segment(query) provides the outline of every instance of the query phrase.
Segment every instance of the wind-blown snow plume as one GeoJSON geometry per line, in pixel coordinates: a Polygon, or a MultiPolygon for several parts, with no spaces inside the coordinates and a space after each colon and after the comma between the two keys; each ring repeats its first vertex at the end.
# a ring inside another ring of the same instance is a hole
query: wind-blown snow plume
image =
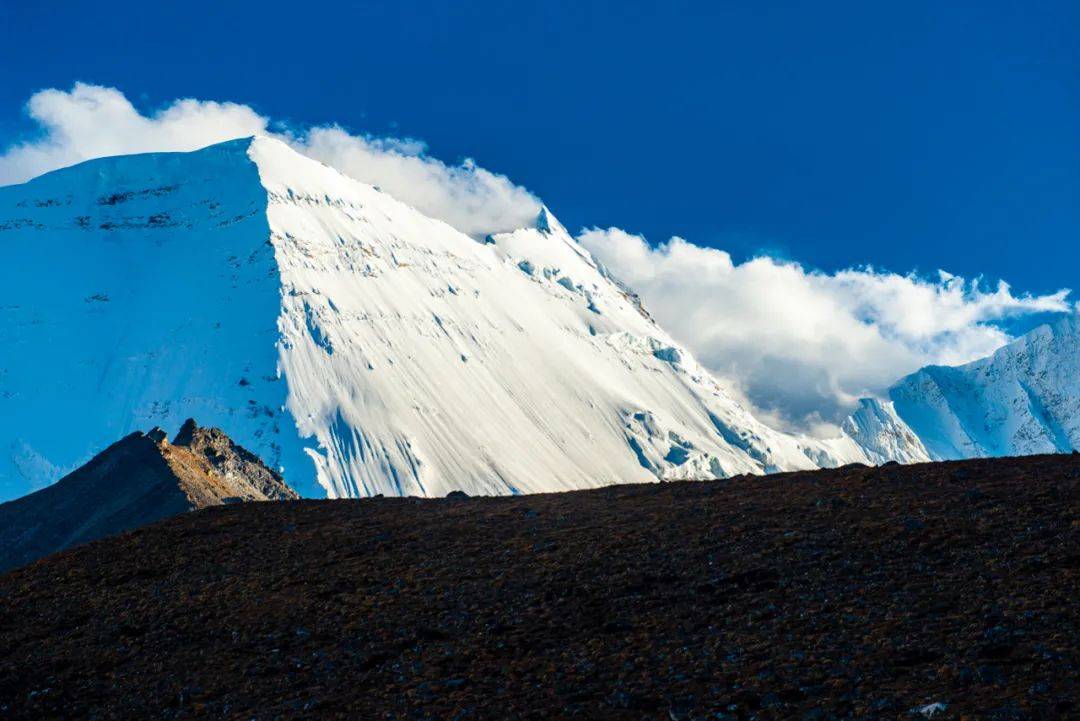
{"type": "Polygon", "coordinates": [[[458,165],[449,165],[426,154],[426,146],[418,140],[350,134],[338,126],[315,127],[301,131],[284,130],[247,105],[188,99],[176,100],[157,112],[144,115],[118,89],[77,82],[70,91],[47,89],[34,94],[27,104],[27,113],[41,127],[38,136],[8,148],[0,158],[0,185],[22,182],[43,173],[96,157],[146,152],[189,151],[229,139],[263,133],[274,135],[299,151],[364,182],[375,185],[431,217],[435,217],[468,234],[478,236],[525,226],[537,215],[541,203],[527,190],[467,159],[458,165]]]}
{"type": "Polygon", "coordinates": [[[738,383],[754,405],[789,425],[810,429],[820,421],[838,421],[861,396],[879,394],[899,377],[927,364],[959,364],[987,355],[1011,339],[991,321],[1032,313],[1070,310],[1066,290],[1044,296],[1015,295],[1003,281],[993,288],[942,272],[937,280],[876,271],[871,268],[845,270],[832,274],[810,271],[799,264],[762,256],[737,265],[728,253],[674,238],[654,248],[641,237],[615,228],[585,230],[578,239],[618,277],[636,290],[660,323],[689,347],[706,366],[738,383]]]}
{"type": "Polygon", "coordinates": [[[532,223],[540,209],[540,201],[527,190],[514,184],[506,177],[477,166],[473,160],[465,159],[460,165],[452,166],[425,155],[426,146],[421,141],[351,135],[339,127],[317,127],[292,140],[292,145],[306,155],[329,165],[356,179],[377,186],[431,216],[442,220],[466,234],[478,236],[520,228],[532,223]]]}

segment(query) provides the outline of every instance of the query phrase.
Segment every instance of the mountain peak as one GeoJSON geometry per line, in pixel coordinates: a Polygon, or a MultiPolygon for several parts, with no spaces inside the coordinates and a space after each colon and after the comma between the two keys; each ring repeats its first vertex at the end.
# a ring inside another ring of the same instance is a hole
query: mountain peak
{"type": "Polygon", "coordinates": [[[93,457],[89,462],[45,489],[0,505],[0,570],[22,564],[38,557],[189,510],[242,501],[286,500],[298,497],[277,474],[219,430],[200,428],[191,421],[191,428],[177,436],[178,443],[169,444],[161,428],[129,434],[93,457]]]}
{"type": "Polygon", "coordinates": [[[1050,329],[1054,335],[1065,337],[1072,336],[1080,336],[1080,305],[1073,312],[1067,313],[1050,324],[1050,329]]]}
{"type": "MultiPolygon", "coordinates": [[[[276,138],[255,135],[195,151],[109,158],[0,191],[0,224],[7,254],[0,268],[0,287],[17,300],[0,317],[0,447],[15,449],[0,457],[0,499],[51,483],[127,428],[177,425],[191,416],[222,426],[308,496],[441,495],[458,488],[474,496],[536,492],[670,478],[702,478],[866,460],[853,444],[830,447],[768,428],[725,392],[665,331],[643,314],[635,297],[603,271],[544,206],[532,227],[496,235],[486,244],[293,150],[276,138]],[[60,407],[74,430],[57,440],[52,414],[60,407]]],[[[186,422],[169,450],[216,441],[186,422]]]]}
{"type": "Polygon", "coordinates": [[[566,234],[567,232],[562,225],[545,205],[541,207],[534,224],[534,228],[543,234],[548,235],[560,232],[566,234]]]}
{"type": "Polygon", "coordinates": [[[934,460],[1069,452],[1080,447],[1080,388],[1075,381],[1080,375],[1080,316],[1072,312],[1048,324],[1042,325],[983,358],[960,366],[928,366],[900,380],[888,391],[898,413],[923,442],[934,460]]]}
{"type": "Polygon", "coordinates": [[[177,434],[172,442],[173,445],[182,446],[189,446],[194,439],[196,432],[200,430],[196,422],[193,418],[187,418],[181,426],[177,434]]]}

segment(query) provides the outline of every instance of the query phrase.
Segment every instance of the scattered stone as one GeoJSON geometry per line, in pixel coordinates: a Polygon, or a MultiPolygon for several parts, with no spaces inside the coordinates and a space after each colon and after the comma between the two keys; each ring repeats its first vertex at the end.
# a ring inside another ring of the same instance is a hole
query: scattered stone
{"type": "Polygon", "coordinates": [[[912,709],[912,714],[929,719],[933,718],[939,714],[945,712],[948,706],[943,702],[933,702],[923,706],[912,709]]]}

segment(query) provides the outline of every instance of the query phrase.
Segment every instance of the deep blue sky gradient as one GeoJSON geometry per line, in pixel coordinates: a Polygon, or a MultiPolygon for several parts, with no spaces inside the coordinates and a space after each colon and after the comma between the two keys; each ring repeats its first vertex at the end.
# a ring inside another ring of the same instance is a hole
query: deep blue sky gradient
{"type": "Polygon", "coordinates": [[[0,1],[0,143],[6,144],[32,129],[21,108],[32,92],[45,87],[69,88],[77,80],[118,87],[146,111],[183,96],[248,103],[266,115],[298,124],[338,122],[352,130],[417,137],[429,142],[431,154],[452,162],[466,155],[537,192],[569,227],[617,225],[660,242],[673,234],[732,251],[737,259],[764,250],[828,270],[866,262],[895,271],[946,269],[955,273],[1006,278],[1018,289],[1039,292],[1080,285],[1080,2],[714,3],[661,2],[257,2],[54,2],[0,1]]]}

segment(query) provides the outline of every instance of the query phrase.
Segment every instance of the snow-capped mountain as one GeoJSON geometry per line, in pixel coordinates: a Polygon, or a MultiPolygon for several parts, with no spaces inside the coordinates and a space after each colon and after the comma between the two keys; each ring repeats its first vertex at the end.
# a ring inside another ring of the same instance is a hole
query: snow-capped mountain
{"type": "Polygon", "coordinates": [[[1071,314],[1038,328],[983,359],[957,367],[928,366],[904,378],[888,391],[899,417],[917,434],[933,459],[942,459],[1069,452],[1080,447],[1080,316],[1071,314]]]}
{"type": "Polygon", "coordinates": [[[842,427],[845,433],[859,445],[872,463],[879,464],[891,461],[903,463],[913,463],[929,461],[930,455],[918,436],[898,415],[892,402],[869,398],[860,399],[857,409],[845,421],[842,427]]]}
{"type": "Polygon", "coordinates": [[[191,416],[221,428],[277,468],[304,495],[441,495],[457,488],[479,495],[547,491],[665,478],[702,478],[868,460],[850,437],[822,441],[783,434],[760,423],[729,396],[545,210],[535,226],[477,241],[360,182],[302,156],[276,140],[261,137],[225,143],[194,152],[127,156],[90,161],[0,191],[0,415],[0,500],[52,483],[119,436],[151,424],[170,427],[191,416]]]}

